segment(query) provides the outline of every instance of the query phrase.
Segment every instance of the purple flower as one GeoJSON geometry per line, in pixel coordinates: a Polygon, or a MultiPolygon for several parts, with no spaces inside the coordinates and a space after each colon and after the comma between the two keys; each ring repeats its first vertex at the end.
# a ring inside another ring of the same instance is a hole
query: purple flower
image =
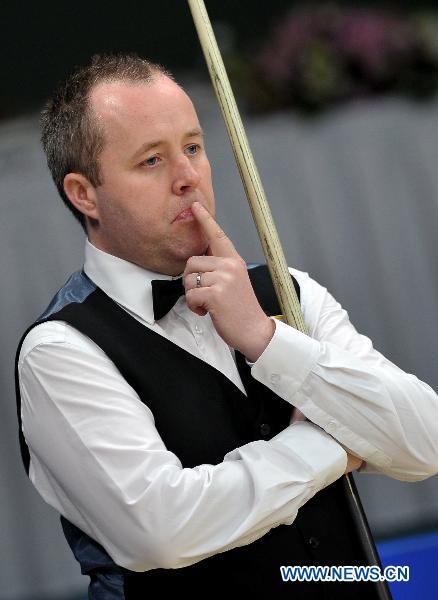
{"type": "Polygon", "coordinates": [[[275,26],[254,61],[254,70],[260,83],[258,99],[270,106],[294,104],[311,107],[323,106],[346,98],[395,90],[411,91],[418,96],[418,90],[423,89],[428,93],[436,90],[438,77],[438,57],[435,49],[428,49],[428,38],[424,33],[424,18],[422,29],[414,18],[383,11],[350,8],[344,9],[331,5],[320,6],[288,12],[275,26]]]}

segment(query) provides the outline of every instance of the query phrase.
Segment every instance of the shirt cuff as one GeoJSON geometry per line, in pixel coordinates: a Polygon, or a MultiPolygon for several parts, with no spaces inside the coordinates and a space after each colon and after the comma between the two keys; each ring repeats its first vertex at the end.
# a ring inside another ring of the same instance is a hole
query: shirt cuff
{"type": "Polygon", "coordinates": [[[315,487],[317,491],[331,484],[344,474],[347,464],[347,453],[337,441],[316,425],[312,423],[302,421],[289,426],[271,439],[271,441],[277,441],[288,447],[298,457],[310,467],[315,474],[315,487]]]}
{"type": "Polygon", "coordinates": [[[254,378],[265,385],[282,398],[292,403],[293,397],[316,364],[320,349],[319,342],[290,326],[276,319],[276,327],[273,337],[264,351],[251,368],[251,373],[254,378]]]}

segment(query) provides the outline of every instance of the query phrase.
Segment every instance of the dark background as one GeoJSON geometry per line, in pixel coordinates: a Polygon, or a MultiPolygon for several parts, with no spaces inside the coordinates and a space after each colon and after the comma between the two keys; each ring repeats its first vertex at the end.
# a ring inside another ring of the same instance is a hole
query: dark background
{"type": "MultiPolygon", "coordinates": [[[[109,1],[93,1],[55,2],[47,1],[3,4],[1,10],[3,49],[2,53],[4,66],[1,79],[0,104],[0,118],[10,117],[39,107],[59,80],[76,65],[87,63],[93,53],[134,51],[177,71],[194,69],[203,76],[207,76],[203,59],[186,0],[161,0],[157,2],[109,1]]],[[[221,42],[221,24],[237,46],[250,54],[251,48],[289,6],[311,6],[311,2],[284,0],[257,1],[253,0],[210,0],[206,5],[221,42]]],[[[366,2],[331,2],[337,5],[387,7],[403,11],[418,11],[438,8],[435,1],[402,0],[398,2],[370,0],[366,2]]]]}

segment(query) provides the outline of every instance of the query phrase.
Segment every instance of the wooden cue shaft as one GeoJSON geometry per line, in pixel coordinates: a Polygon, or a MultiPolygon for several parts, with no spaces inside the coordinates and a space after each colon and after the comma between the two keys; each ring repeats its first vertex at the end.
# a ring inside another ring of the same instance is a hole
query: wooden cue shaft
{"type": "Polygon", "coordinates": [[[223,116],[227,127],[233,150],[266,259],[267,263],[283,314],[287,323],[304,333],[307,333],[299,302],[290,276],[284,254],[253,156],[251,152],[240,116],[203,0],[188,0],[194,21],[223,116]]]}
{"type": "MultiPolygon", "coordinates": [[[[287,323],[304,333],[308,333],[296,293],[292,284],[285,257],[258,172],[240,116],[225,68],[203,0],[188,0],[193,19],[217,97],[226,125],[237,164],[274,285],[282,312],[287,323]]],[[[359,496],[351,474],[344,476],[344,487],[350,507],[365,553],[370,564],[381,565],[359,496]]],[[[376,582],[377,593],[382,600],[391,600],[391,595],[385,582],[376,582]]]]}

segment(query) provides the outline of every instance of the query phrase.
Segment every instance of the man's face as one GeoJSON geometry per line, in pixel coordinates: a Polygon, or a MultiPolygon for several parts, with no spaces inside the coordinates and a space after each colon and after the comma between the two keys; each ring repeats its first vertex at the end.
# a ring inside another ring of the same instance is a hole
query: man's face
{"type": "Polygon", "coordinates": [[[95,189],[98,214],[98,226],[90,228],[90,238],[100,249],[155,271],[175,275],[183,271],[186,261],[190,256],[203,254],[207,247],[206,241],[189,208],[196,199],[214,215],[215,206],[210,167],[204,148],[202,132],[193,104],[181,88],[165,76],[157,75],[156,79],[146,85],[117,82],[101,84],[94,89],[91,95],[91,105],[104,130],[105,144],[99,158],[103,184],[95,189]]]}

